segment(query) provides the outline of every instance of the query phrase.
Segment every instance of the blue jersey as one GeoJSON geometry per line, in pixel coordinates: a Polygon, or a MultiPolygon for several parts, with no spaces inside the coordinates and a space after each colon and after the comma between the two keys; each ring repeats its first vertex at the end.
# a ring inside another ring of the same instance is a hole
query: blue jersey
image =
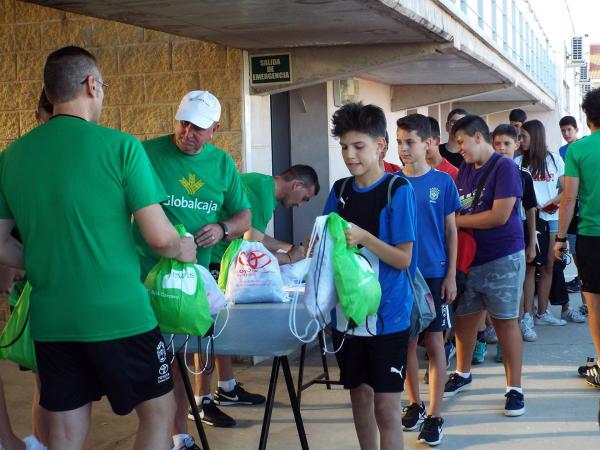
{"type": "Polygon", "coordinates": [[[565,161],[567,149],[569,144],[565,144],[559,148],[559,153],[564,162],[565,161]]]}
{"type": "Polygon", "coordinates": [[[418,267],[424,277],[429,278],[442,278],[446,276],[448,260],[446,248],[445,227],[446,216],[460,209],[461,205],[456,187],[451,177],[445,173],[432,169],[420,176],[412,177],[403,174],[411,183],[415,192],[417,211],[417,229],[418,267]]]}
{"type": "MultiPolygon", "coordinates": [[[[368,231],[379,239],[393,246],[403,243],[413,242],[413,255],[410,267],[413,273],[416,267],[416,211],[414,191],[407,180],[400,177],[393,184],[390,208],[387,207],[388,183],[391,174],[386,174],[378,181],[367,188],[359,188],[351,178],[345,186],[344,192],[340,192],[343,180],[338,180],[333,186],[324,209],[324,214],[336,212],[345,219],[368,231]],[[343,202],[338,201],[341,195],[343,202]]],[[[410,324],[410,315],[412,308],[412,292],[405,272],[388,265],[371,254],[370,259],[374,265],[382,290],[382,297],[377,317],[373,316],[368,318],[368,330],[362,325],[352,332],[357,335],[388,334],[406,330],[410,324]]],[[[338,308],[332,314],[332,325],[341,331],[345,331],[346,321],[338,308]]]]}

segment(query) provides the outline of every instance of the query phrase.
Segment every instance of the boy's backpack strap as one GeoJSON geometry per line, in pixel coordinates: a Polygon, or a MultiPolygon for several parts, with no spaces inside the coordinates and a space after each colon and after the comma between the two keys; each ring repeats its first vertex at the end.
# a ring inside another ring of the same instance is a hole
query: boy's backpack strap
{"type": "Polygon", "coordinates": [[[343,209],[345,205],[345,201],[343,197],[347,184],[351,181],[353,181],[354,177],[347,177],[342,180],[339,192],[337,192],[338,203],[341,207],[337,209],[343,209]]]}
{"type": "Polygon", "coordinates": [[[398,187],[402,186],[407,184],[408,182],[405,178],[397,175],[393,175],[388,178],[387,193],[386,209],[388,210],[388,213],[391,217],[392,203],[392,197],[398,187]],[[399,183],[395,182],[399,179],[399,183]]]}

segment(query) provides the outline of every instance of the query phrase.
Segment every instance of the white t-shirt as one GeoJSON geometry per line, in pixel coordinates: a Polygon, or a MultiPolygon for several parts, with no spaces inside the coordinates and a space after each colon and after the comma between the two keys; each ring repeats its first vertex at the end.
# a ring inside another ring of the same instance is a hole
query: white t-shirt
{"type": "MultiPolygon", "coordinates": [[[[547,172],[545,177],[537,177],[532,175],[534,188],[539,210],[543,207],[552,199],[558,195],[559,189],[559,178],[564,175],[564,163],[562,159],[559,155],[548,152],[545,163],[547,168],[547,172]]],[[[539,217],[544,220],[549,221],[554,220],[558,220],[558,209],[554,213],[550,213],[539,211],[539,217]]],[[[517,156],[514,161],[521,167],[521,156],[517,156]]]]}

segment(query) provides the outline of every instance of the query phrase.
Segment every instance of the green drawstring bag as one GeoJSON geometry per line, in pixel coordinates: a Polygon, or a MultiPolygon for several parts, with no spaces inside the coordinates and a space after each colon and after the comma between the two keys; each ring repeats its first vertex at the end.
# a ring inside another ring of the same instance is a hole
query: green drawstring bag
{"type": "Polygon", "coordinates": [[[0,336],[0,359],[10,360],[26,368],[33,370],[37,369],[34,344],[30,331],[30,301],[31,285],[26,283],[21,294],[5,327],[0,336]]]}
{"type": "Polygon", "coordinates": [[[332,261],[334,278],[334,282],[341,307],[352,328],[365,323],[368,316],[377,314],[381,299],[381,286],[369,262],[356,246],[348,247],[344,231],[351,225],[336,213],[330,213],[327,222],[328,230],[333,240],[332,261]]]}
{"type": "Polygon", "coordinates": [[[218,281],[218,286],[221,291],[225,294],[227,285],[229,269],[232,263],[232,260],[236,257],[239,252],[240,247],[243,242],[243,239],[236,239],[230,243],[225,252],[221,260],[219,276],[218,281]]]}
{"type": "MultiPolygon", "coordinates": [[[[171,334],[180,334],[198,336],[204,336],[211,327],[213,323],[201,273],[197,265],[192,263],[185,263],[169,258],[161,258],[148,274],[145,280],[144,284],[148,291],[151,304],[157,319],[161,332],[171,334]]],[[[187,233],[183,225],[177,225],[176,228],[181,237],[187,233]]]]}

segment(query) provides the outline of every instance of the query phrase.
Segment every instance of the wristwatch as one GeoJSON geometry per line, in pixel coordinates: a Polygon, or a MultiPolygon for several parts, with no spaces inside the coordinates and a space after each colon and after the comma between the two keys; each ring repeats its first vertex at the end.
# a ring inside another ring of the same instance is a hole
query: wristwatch
{"type": "Polygon", "coordinates": [[[567,242],[567,238],[566,236],[561,238],[557,235],[555,238],[555,242],[558,242],[563,243],[567,242]]]}
{"type": "Polygon", "coordinates": [[[218,225],[222,228],[224,235],[223,239],[226,239],[229,235],[229,230],[227,225],[223,222],[218,222],[218,225]]]}

